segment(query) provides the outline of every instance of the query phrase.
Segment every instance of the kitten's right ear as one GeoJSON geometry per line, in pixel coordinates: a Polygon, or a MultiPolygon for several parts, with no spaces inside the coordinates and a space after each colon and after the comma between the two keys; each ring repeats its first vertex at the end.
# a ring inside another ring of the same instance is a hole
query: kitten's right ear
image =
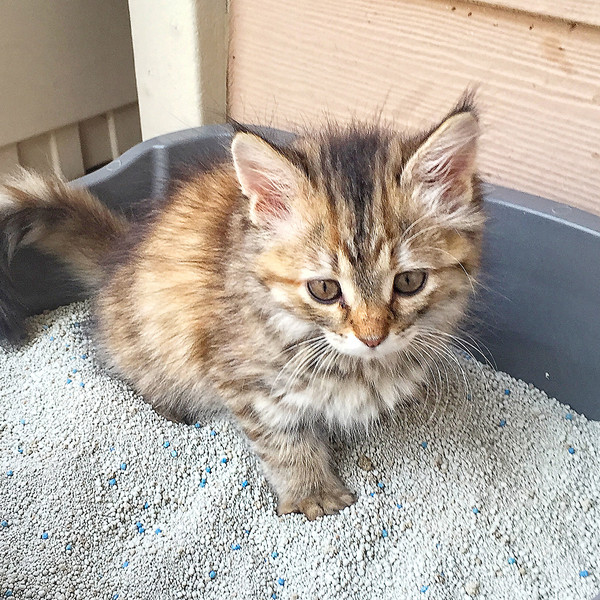
{"type": "Polygon", "coordinates": [[[409,160],[402,174],[402,181],[418,187],[421,195],[428,203],[451,210],[472,200],[472,180],[475,173],[475,162],[479,132],[479,125],[475,111],[471,109],[452,114],[436,129],[428,137],[409,160]]]}
{"type": "Polygon", "coordinates": [[[291,212],[290,203],[299,192],[300,172],[282,155],[261,138],[248,132],[238,132],[232,141],[231,150],[236,172],[242,191],[250,200],[250,218],[255,225],[271,227],[288,218],[291,212]]]}

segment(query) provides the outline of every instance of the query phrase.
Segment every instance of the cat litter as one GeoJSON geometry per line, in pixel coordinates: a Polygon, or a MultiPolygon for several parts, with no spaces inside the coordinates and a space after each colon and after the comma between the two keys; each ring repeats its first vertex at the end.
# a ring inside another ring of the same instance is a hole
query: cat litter
{"type": "Polygon", "coordinates": [[[467,376],[471,401],[467,401],[462,377],[451,376],[433,418],[413,411],[350,442],[336,443],[336,456],[342,476],[359,498],[339,515],[308,522],[302,515],[275,516],[275,500],[243,438],[226,419],[213,416],[190,426],[166,422],[124,384],[108,376],[97,363],[93,342],[74,324],[87,321],[87,303],[79,303],[30,320],[31,339],[20,349],[0,350],[0,462],[5,475],[0,482],[0,597],[53,599],[146,598],[349,599],[591,600],[600,590],[600,423],[592,422],[530,386],[464,357],[457,357],[467,376]],[[75,369],[86,387],[64,385],[64,376],[75,369]]]}

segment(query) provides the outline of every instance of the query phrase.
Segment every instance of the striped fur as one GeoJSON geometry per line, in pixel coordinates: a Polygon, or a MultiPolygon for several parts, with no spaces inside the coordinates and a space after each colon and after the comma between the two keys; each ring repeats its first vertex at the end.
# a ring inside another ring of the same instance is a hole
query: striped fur
{"type": "MultiPolygon", "coordinates": [[[[162,415],[192,423],[208,407],[228,409],[247,435],[279,497],[279,513],[301,511],[310,519],[341,510],[355,499],[336,474],[325,434],[331,427],[350,431],[366,426],[422,392],[435,363],[435,353],[422,351],[434,331],[440,344],[461,319],[478,265],[483,218],[474,164],[478,127],[473,107],[467,99],[445,118],[440,126],[413,138],[376,125],[330,126],[318,132],[301,134],[291,145],[278,146],[239,126],[232,147],[233,159],[175,186],[169,201],[140,235],[88,194],[30,174],[0,190],[0,227],[5,250],[9,254],[20,244],[34,244],[66,261],[95,291],[96,340],[110,368],[133,385],[162,415]],[[424,269],[429,275],[422,291],[410,297],[393,293],[394,276],[402,271],[424,269]],[[313,278],[338,280],[344,295],[332,304],[317,303],[307,290],[306,281],[313,278]],[[108,252],[110,245],[137,235],[124,259],[108,252]],[[373,349],[360,340],[384,340],[373,349]]],[[[0,295],[0,320],[5,320],[7,298],[0,295]]]]}

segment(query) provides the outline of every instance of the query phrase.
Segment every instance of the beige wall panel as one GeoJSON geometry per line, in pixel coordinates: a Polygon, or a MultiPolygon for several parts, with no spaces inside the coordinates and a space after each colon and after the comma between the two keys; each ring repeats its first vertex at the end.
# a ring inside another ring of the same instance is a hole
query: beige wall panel
{"type": "Polygon", "coordinates": [[[480,161],[482,175],[490,181],[571,204],[600,213],[600,29],[581,26],[574,28],[558,21],[538,19],[531,30],[531,15],[468,3],[409,0],[305,0],[301,2],[274,0],[232,0],[229,88],[229,112],[236,119],[288,127],[294,123],[314,123],[328,113],[344,121],[352,115],[371,118],[382,108],[384,117],[413,128],[430,124],[446,111],[468,85],[481,82],[479,97],[484,129],[480,161]]]}
{"type": "Polygon", "coordinates": [[[16,143],[0,148],[0,176],[14,172],[19,164],[18,150],[16,143]]]}
{"type": "Polygon", "coordinates": [[[0,146],[19,141],[90,117],[136,101],[136,92],[128,9],[126,0],[1,0],[0,6],[0,146]]]}
{"type": "Polygon", "coordinates": [[[472,0],[481,4],[489,4],[551,17],[562,19],[572,23],[585,23],[593,25],[600,25],[600,0],[488,0],[472,0]]]}

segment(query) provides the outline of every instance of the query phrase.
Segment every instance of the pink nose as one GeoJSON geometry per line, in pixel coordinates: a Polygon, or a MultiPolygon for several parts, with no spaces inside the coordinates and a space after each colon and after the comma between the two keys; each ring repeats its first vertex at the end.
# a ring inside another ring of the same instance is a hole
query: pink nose
{"type": "Polygon", "coordinates": [[[387,335],[383,335],[383,336],[376,337],[378,336],[359,337],[360,341],[361,341],[366,345],[371,348],[377,347],[379,345],[386,339],[387,335]]]}

